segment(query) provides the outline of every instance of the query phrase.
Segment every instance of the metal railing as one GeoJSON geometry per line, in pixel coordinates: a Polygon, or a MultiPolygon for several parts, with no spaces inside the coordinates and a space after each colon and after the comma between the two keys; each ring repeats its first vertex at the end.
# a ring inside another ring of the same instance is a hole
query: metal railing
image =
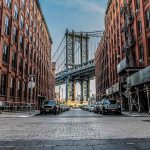
{"type": "Polygon", "coordinates": [[[36,109],[36,108],[35,104],[31,104],[31,105],[27,103],[20,103],[6,102],[2,102],[2,106],[0,106],[1,111],[4,112],[2,111],[7,112],[24,112],[35,111],[36,109]]]}

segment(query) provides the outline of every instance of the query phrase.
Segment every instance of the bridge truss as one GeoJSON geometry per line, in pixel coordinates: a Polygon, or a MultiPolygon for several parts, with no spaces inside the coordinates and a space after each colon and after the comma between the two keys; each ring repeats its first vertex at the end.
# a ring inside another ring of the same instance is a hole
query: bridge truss
{"type": "Polygon", "coordinates": [[[54,55],[52,59],[52,60],[56,62],[56,75],[55,80],[56,86],[63,85],[61,84],[66,84],[66,100],[75,100],[76,84],[78,82],[80,83],[81,87],[81,101],[85,100],[89,100],[88,99],[90,95],[90,82],[91,78],[95,76],[95,60],[94,62],[95,53],[101,38],[103,34],[103,31],[87,32],[75,32],[73,31],[71,32],[67,29],[64,37],[54,55]]]}

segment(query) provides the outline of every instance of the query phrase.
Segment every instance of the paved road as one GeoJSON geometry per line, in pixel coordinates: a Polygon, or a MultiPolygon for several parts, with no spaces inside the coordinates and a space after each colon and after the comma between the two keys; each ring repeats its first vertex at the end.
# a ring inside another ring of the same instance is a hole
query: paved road
{"type": "Polygon", "coordinates": [[[30,149],[35,150],[78,150],[114,150],[140,150],[144,149],[146,150],[150,149],[150,118],[146,117],[130,117],[111,115],[101,116],[101,115],[83,111],[81,110],[71,110],[71,111],[60,114],[56,116],[54,115],[49,115],[37,116],[29,118],[0,118],[0,150],[26,150],[30,149]]]}

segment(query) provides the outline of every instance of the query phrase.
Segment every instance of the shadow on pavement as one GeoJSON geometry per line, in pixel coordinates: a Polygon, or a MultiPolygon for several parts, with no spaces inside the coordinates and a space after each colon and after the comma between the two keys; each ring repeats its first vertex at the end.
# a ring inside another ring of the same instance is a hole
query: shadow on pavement
{"type": "Polygon", "coordinates": [[[67,141],[61,140],[33,140],[16,140],[10,141],[4,140],[0,140],[0,150],[146,150],[150,149],[150,139],[148,138],[134,139],[136,138],[131,138],[127,139],[101,139],[103,140],[98,139],[76,140],[65,140],[67,141]]]}

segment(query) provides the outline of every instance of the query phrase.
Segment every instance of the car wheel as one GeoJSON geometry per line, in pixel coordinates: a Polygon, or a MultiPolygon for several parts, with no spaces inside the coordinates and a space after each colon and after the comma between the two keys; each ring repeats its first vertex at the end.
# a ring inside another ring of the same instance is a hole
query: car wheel
{"type": "Polygon", "coordinates": [[[118,116],[119,115],[123,114],[121,112],[117,112],[118,116]]]}

